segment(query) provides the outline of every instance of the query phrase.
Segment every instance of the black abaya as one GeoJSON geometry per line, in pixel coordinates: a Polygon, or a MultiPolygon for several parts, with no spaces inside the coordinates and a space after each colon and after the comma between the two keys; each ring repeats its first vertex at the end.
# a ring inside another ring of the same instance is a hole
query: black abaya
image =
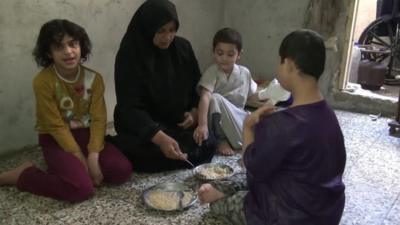
{"type": "Polygon", "coordinates": [[[192,47],[186,39],[176,36],[168,49],[160,49],[153,45],[154,34],[162,26],[171,21],[175,21],[177,30],[179,23],[174,4],[166,0],[148,0],[137,10],[130,23],[121,43],[115,62],[115,83],[117,102],[114,113],[114,120],[117,136],[110,138],[111,142],[115,144],[133,163],[133,168],[139,171],[153,172],[180,168],[188,166],[185,162],[166,158],[161,151],[159,147],[151,142],[152,137],[161,130],[176,140],[182,151],[188,153],[189,158],[193,163],[198,164],[211,161],[214,151],[214,145],[211,137],[199,148],[195,143],[192,136],[193,128],[184,130],[176,125],[184,120],[184,114],[197,106],[199,98],[195,90],[196,85],[201,75],[192,47]]]}

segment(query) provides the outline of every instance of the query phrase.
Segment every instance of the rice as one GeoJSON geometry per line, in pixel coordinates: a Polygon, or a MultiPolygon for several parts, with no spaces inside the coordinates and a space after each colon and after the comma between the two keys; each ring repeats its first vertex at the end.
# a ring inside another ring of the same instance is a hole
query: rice
{"type": "Polygon", "coordinates": [[[180,199],[182,203],[182,207],[184,207],[190,204],[192,200],[193,194],[194,193],[188,192],[182,192],[183,194],[182,201],[178,192],[174,191],[171,191],[155,190],[148,193],[148,197],[147,200],[149,204],[155,208],[165,210],[173,210],[180,209],[180,199]]]}
{"type": "Polygon", "coordinates": [[[230,174],[230,170],[227,168],[220,167],[214,166],[210,166],[212,167],[207,167],[199,171],[199,174],[205,178],[208,179],[220,179],[225,177],[226,176],[230,174]]]}

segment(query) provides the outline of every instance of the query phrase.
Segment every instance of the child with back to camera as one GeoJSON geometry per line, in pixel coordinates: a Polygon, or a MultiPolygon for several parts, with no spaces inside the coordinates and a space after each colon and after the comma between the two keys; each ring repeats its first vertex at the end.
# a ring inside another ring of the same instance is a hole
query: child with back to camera
{"type": "Polygon", "coordinates": [[[242,141],[242,130],[243,122],[248,113],[244,108],[247,101],[251,96],[255,96],[257,85],[253,80],[249,71],[246,67],[235,64],[239,60],[242,52],[242,39],[240,33],[233,29],[229,28],[223,28],[216,33],[213,40],[213,54],[215,63],[208,68],[202,76],[198,84],[198,91],[200,95],[200,100],[198,110],[198,125],[193,135],[195,140],[199,145],[208,138],[210,127],[217,139],[217,153],[224,155],[230,155],[234,154],[233,149],[241,149],[242,141]]]}
{"type": "Polygon", "coordinates": [[[325,58],[325,48],[322,36],[310,30],[299,30],[291,33],[284,38],[280,46],[279,51],[281,62],[278,68],[277,78],[282,87],[291,92],[293,97],[293,103],[289,108],[279,111],[267,105],[261,107],[246,118],[243,128],[243,160],[246,171],[246,177],[235,176],[228,180],[203,184],[199,189],[199,198],[202,203],[210,203],[211,212],[229,220],[229,224],[241,224],[258,225],[262,224],[309,225],[338,225],[343,212],[345,201],[344,185],[342,179],[346,158],[344,139],[336,115],[324,99],[318,88],[318,80],[324,70],[325,58]]]}
{"type": "Polygon", "coordinates": [[[39,141],[47,167],[46,173],[39,169],[31,162],[26,162],[14,169],[0,174],[0,185],[15,185],[19,190],[64,201],[75,202],[83,201],[93,195],[94,187],[104,182],[114,184],[120,184],[128,180],[132,170],[130,162],[112,145],[104,141],[107,117],[104,96],[104,83],[100,74],[80,64],[87,60],[91,50],[91,42],[84,28],[67,20],[55,19],[44,24],[41,28],[33,54],[38,65],[44,68],[36,76],[33,81],[33,86],[36,99],[36,129],[39,134],[39,141]]]}

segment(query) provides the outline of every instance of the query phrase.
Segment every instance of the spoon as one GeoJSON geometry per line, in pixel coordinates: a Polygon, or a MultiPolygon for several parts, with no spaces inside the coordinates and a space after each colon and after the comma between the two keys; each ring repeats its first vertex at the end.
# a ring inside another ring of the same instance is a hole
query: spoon
{"type": "Polygon", "coordinates": [[[182,201],[184,196],[184,193],[181,191],[178,191],[177,193],[179,200],[179,204],[178,202],[179,206],[178,206],[181,211],[183,209],[183,205],[182,201]]]}
{"type": "Polygon", "coordinates": [[[180,157],[181,159],[189,164],[194,168],[195,168],[195,165],[187,159],[187,154],[181,154],[180,157]]]}
{"type": "Polygon", "coordinates": [[[195,168],[195,165],[192,163],[187,159],[182,159],[189,164],[194,168],[195,168]]]}

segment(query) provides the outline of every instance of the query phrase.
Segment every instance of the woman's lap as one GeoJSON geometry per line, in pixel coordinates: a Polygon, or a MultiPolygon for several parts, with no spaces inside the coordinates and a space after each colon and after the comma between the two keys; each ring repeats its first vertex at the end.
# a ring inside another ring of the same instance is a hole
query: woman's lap
{"type": "MultiPolygon", "coordinates": [[[[158,146],[152,143],[145,143],[137,138],[136,136],[126,133],[120,133],[113,137],[108,136],[108,140],[112,143],[117,146],[132,163],[134,171],[147,172],[154,172],[184,168],[191,168],[191,166],[185,162],[180,160],[173,160],[165,157],[158,146]]],[[[162,130],[177,141],[182,151],[183,152],[188,154],[188,158],[192,163],[196,165],[207,162],[210,162],[214,154],[215,146],[215,141],[212,136],[200,146],[199,146],[194,142],[192,134],[193,134],[192,130],[182,131],[179,132],[175,130],[162,130]]]]}

